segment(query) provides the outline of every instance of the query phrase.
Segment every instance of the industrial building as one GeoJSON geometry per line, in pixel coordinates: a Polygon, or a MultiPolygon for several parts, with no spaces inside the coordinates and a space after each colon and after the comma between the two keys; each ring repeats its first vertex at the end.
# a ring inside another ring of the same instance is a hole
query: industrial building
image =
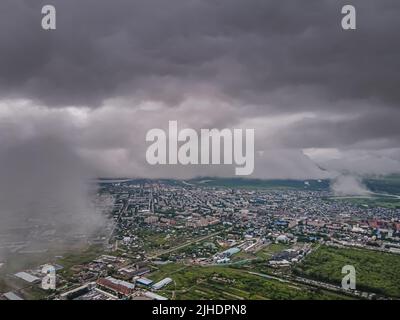
{"type": "Polygon", "coordinates": [[[137,283],[142,285],[147,286],[151,285],[153,282],[153,281],[147,278],[142,277],[136,280],[137,283]]]}
{"type": "Polygon", "coordinates": [[[162,288],[167,285],[173,281],[171,278],[166,278],[158,282],[152,286],[153,289],[158,290],[162,288]]]}
{"type": "Polygon", "coordinates": [[[145,292],[144,295],[149,298],[155,300],[164,301],[169,299],[165,297],[154,293],[152,292],[145,292]]]}
{"type": "Polygon", "coordinates": [[[24,299],[12,292],[8,292],[3,295],[7,300],[11,300],[15,301],[20,300],[24,300],[24,299]]]}
{"type": "Polygon", "coordinates": [[[121,280],[116,279],[112,277],[105,277],[107,278],[102,278],[98,279],[96,283],[99,287],[103,288],[108,291],[110,291],[118,295],[122,295],[127,296],[131,295],[134,291],[135,285],[131,283],[121,280]]]}
{"type": "Polygon", "coordinates": [[[41,281],[41,279],[28,273],[24,272],[19,272],[13,275],[29,283],[37,283],[41,281]]]}

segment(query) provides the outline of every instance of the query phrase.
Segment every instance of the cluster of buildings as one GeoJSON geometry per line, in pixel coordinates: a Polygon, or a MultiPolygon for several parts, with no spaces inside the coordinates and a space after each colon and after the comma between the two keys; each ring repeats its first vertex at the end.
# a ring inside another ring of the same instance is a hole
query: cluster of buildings
{"type": "Polygon", "coordinates": [[[292,265],[293,264],[299,263],[302,259],[312,251],[311,245],[309,244],[304,244],[302,245],[296,245],[289,249],[286,249],[273,255],[273,256],[270,260],[269,258],[268,264],[273,267],[288,267],[292,265]]]}
{"type": "MultiPolygon", "coordinates": [[[[221,188],[164,181],[153,182],[144,180],[102,184],[99,195],[111,221],[105,233],[97,236],[99,243],[93,237],[90,243],[103,244],[107,253],[87,263],[75,265],[69,269],[69,276],[60,276],[56,281],[62,289],[54,298],[91,300],[110,299],[166,299],[159,290],[171,286],[173,279],[169,277],[153,281],[151,276],[156,260],[163,262],[180,261],[187,263],[214,264],[231,263],[235,256],[254,254],[272,243],[291,244],[290,248],[281,251],[271,256],[265,264],[275,267],[285,267],[299,262],[310,252],[312,243],[321,242],[339,246],[355,246],[395,253],[400,253],[400,210],[377,207],[366,207],[333,198],[329,191],[295,190],[257,190],[221,188]]],[[[43,276],[39,269],[18,272],[13,276],[31,285],[39,285],[43,276]]],[[[7,292],[2,298],[9,299],[18,299],[19,295],[14,292],[7,292]]],[[[6,243],[19,250],[18,243],[6,243]]]]}
{"type": "MultiPolygon", "coordinates": [[[[250,244],[256,247],[267,241],[290,243],[323,241],[327,242],[338,241],[345,245],[355,245],[392,252],[400,251],[398,244],[400,240],[400,210],[378,207],[367,207],[336,199],[326,190],[260,190],[220,188],[196,184],[161,181],[133,181],[107,185],[103,191],[113,196],[115,200],[113,215],[116,226],[113,236],[121,240],[119,249],[134,253],[144,259],[149,251],[168,249],[176,243],[188,241],[194,237],[229,228],[231,235],[239,240],[254,239],[250,244]],[[149,245],[148,239],[139,235],[146,233],[162,235],[167,240],[153,246],[149,245]]],[[[187,258],[185,254],[179,255],[170,253],[173,259],[187,258]]],[[[198,249],[196,255],[200,253],[198,249]]]]}

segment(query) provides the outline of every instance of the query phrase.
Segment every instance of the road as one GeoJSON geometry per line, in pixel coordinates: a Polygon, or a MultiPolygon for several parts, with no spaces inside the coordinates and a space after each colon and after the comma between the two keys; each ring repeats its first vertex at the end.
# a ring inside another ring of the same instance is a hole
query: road
{"type": "Polygon", "coordinates": [[[168,254],[175,251],[179,250],[195,243],[196,243],[200,242],[217,235],[223,232],[231,230],[229,229],[225,229],[227,230],[222,230],[208,235],[197,239],[192,240],[176,247],[166,250],[151,256],[149,256],[149,260],[154,259],[165,254],[168,254]]]}

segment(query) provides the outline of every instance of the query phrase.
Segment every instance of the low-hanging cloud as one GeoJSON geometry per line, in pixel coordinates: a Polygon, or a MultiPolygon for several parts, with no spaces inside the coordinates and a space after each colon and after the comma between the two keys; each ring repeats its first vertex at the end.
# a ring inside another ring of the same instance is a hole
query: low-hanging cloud
{"type": "Polygon", "coordinates": [[[342,175],[335,178],[332,182],[331,186],[333,193],[337,196],[366,196],[372,193],[362,184],[362,180],[358,177],[351,175],[342,175]]]}
{"type": "MultiPolygon", "coordinates": [[[[0,145],[0,257],[12,251],[13,245],[19,243],[24,250],[36,249],[45,250],[51,247],[64,248],[64,241],[80,235],[90,236],[105,225],[105,217],[98,212],[94,204],[96,186],[90,183],[95,176],[90,166],[77,154],[74,146],[55,132],[51,135],[41,132],[31,132],[0,145]]],[[[15,128],[15,124],[8,123],[7,130],[22,129],[21,127],[15,128]]],[[[0,131],[3,132],[4,123],[0,123],[0,131]]]]}

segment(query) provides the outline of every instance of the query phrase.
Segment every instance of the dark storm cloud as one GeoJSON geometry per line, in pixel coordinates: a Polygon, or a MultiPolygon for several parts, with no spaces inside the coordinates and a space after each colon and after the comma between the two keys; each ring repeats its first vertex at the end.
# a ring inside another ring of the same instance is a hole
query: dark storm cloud
{"type": "MultiPolygon", "coordinates": [[[[0,7],[0,98],[7,106],[7,117],[20,122],[17,126],[2,124],[7,130],[2,142],[13,145],[19,130],[29,123],[24,117],[16,117],[13,105],[22,99],[30,99],[26,109],[35,114],[35,121],[47,116],[47,110],[61,110],[66,106],[76,106],[83,111],[62,122],[63,113],[53,115],[54,119],[39,127],[45,133],[56,131],[86,155],[92,155],[91,161],[96,164],[103,157],[109,174],[122,169],[135,175],[143,163],[145,134],[150,128],[166,126],[168,120],[176,119],[195,128],[253,126],[257,129],[258,150],[266,150],[269,156],[274,155],[268,149],[285,150],[286,157],[295,154],[290,165],[297,163],[302,148],[354,148],[367,149],[398,148],[399,129],[397,123],[400,94],[397,87],[400,82],[400,45],[398,39],[400,2],[393,0],[355,0],[351,1],[333,0],[282,1],[266,0],[119,0],[110,1],[90,0],[50,0],[46,1],[1,0],[0,7]],[[357,31],[344,31],[341,27],[341,7],[349,2],[357,8],[357,31]],[[41,6],[53,3],[57,10],[57,31],[41,30],[41,6]],[[160,111],[131,113],[125,109],[135,110],[156,101],[160,111]],[[37,105],[43,105],[44,109],[33,111],[37,105]]],[[[285,174],[287,165],[279,174],[285,174]]]]}
{"type": "Polygon", "coordinates": [[[399,127],[400,111],[378,110],[380,109],[363,114],[356,115],[346,118],[333,119],[307,118],[292,124],[287,130],[279,132],[276,137],[281,143],[287,147],[294,148],[328,148],[330,147],[343,148],[355,147],[355,145],[372,140],[378,140],[380,144],[374,143],[373,148],[383,148],[391,146],[397,146],[400,139],[400,125],[399,127]]]}
{"type": "Polygon", "coordinates": [[[396,86],[400,82],[399,63],[400,45],[398,39],[400,5],[398,1],[351,0],[358,10],[358,31],[344,32],[340,27],[340,8],[349,1],[312,0],[308,1],[230,0],[148,0],[132,1],[125,0],[103,1],[94,0],[44,1],[3,0],[0,5],[0,83],[2,96],[23,97],[41,101],[50,106],[75,105],[99,106],[104,99],[117,96],[133,95],[139,99],[159,100],[174,105],[204,85],[212,88],[229,98],[246,104],[271,105],[280,110],[332,108],[336,101],[357,99],[374,100],[378,104],[399,105],[400,93],[396,86]],[[57,9],[57,31],[47,32],[40,29],[40,11],[43,4],[54,4],[57,9]]]}

